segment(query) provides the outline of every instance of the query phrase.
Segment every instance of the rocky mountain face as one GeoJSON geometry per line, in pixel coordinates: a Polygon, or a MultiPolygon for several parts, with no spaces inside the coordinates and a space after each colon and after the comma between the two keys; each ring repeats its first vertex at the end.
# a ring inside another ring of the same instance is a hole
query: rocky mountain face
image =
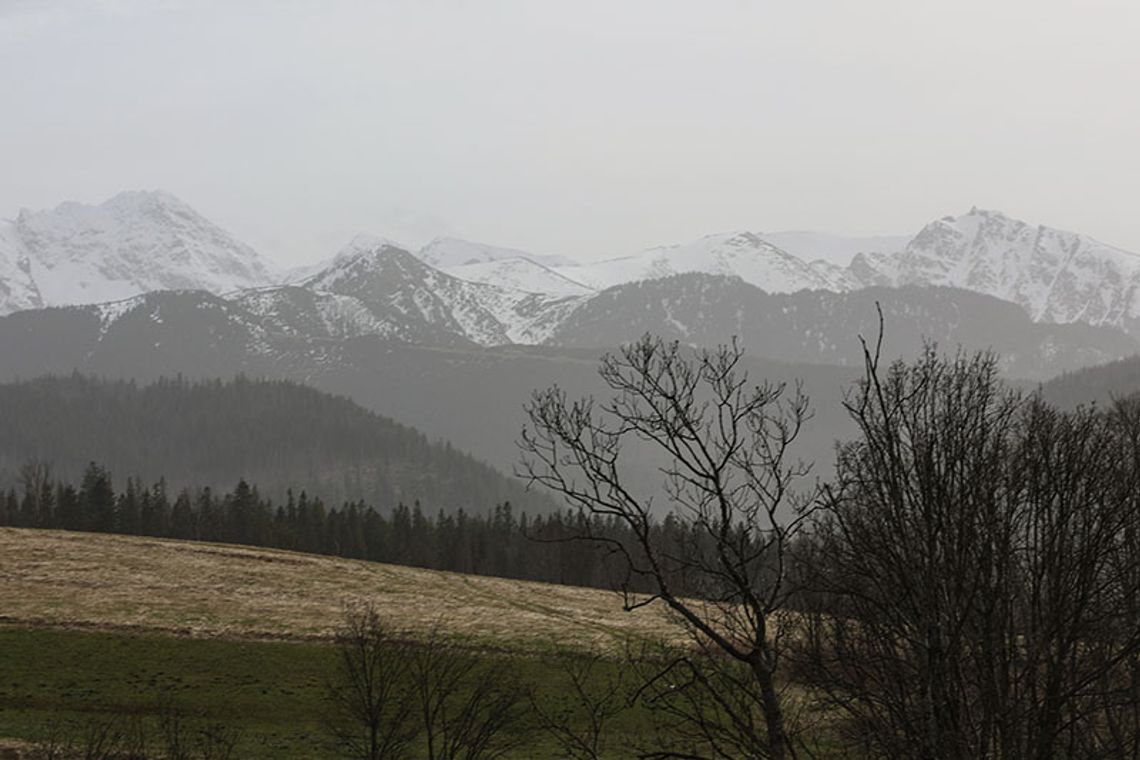
{"type": "Polygon", "coordinates": [[[196,289],[220,293],[275,283],[275,274],[253,249],[238,241],[172,195],[156,192],[125,192],[97,206],[68,202],[46,212],[21,211],[15,220],[0,221],[0,313],[50,306],[106,302],[157,290],[196,289]]]}
{"type": "MultiPolygon", "coordinates": [[[[577,305],[576,297],[560,294],[538,293],[509,286],[461,279],[429,265],[407,251],[385,242],[363,245],[357,242],[338,255],[327,267],[299,282],[298,286],[326,301],[332,296],[339,314],[363,314],[367,321],[355,323],[352,329],[358,335],[365,332],[425,345],[446,345],[457,341],[485,345],[541,342],[563,313],[577,305]]],[[[272,294],[260,293],[260,301],[273,300],[272,294]]]]}
{"type": "Polygon", "coordinates": [[[1042,226],[1034,226],[993,211],[973,209],[968,214],[940,219],[927,225],[902,250],[892,254],[857,255],[848,270],[855,285],[934,285],[955,287],[989,295],[1020,305],[1034,321],[1116,326],[1136,332],[1140,315],[1140,255],[1107,245],[1086,236],[1042,226]]]}

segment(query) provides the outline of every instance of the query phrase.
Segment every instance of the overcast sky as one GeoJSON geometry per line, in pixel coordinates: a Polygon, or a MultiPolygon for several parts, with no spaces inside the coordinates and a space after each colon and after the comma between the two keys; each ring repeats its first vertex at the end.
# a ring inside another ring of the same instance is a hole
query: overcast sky
{"type": "Polygon", "coordinates": [[[0,0],[0,217],[70,199],[97,203],[123,189],[166,188],[279,263],[302,263],[326,257],[357,230],[417,243],[439,233],[587,259],[732,229],[809,229],[862,234],[915,231],[929,219],[981,205],[1140,251],[1140,5],[1136,0],[785,0],[762,2],[407,0],[376,1],[74,2],[0,0]]]}

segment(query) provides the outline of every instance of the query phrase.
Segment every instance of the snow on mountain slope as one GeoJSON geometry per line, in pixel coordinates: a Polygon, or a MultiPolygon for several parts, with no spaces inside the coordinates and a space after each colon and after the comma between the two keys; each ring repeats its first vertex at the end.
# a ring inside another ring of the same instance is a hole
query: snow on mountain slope
{"type": "Polygon", "coordinates": [[[768,292],[792,292],[804,289],[843,289],[828,270],[815,267],[764,240],[761,236],[750,232],[713,234],[685,244],[651,248],[636,255],[577,266],[556,268],[560,274],[599,289],[630,282],[657,279],[683,273],[699,273],[735,276],[768,292]]]}
{"type": "Polygon", "coordinates": [[[1034,226],[994,211],[974,209],[957,217],[945,217],[927,225],[902,251],[893,255],[856,257],[848,272],[863,284],[885,283],[895,285],[947,285],[987,294],[1021,305],[1035,321],[1133,327],[1140,314],[1140,255],[1110,246],[1083,235],[1042,226],[1034,226]]]}
{"type": "Polygon", "coordinates": [[[388,326],[386,335],[413,342],[438,342],[448,336],[450,340],[468,340],[481,345],[500,345],[518,342],[540,342],[554,326],[556,315],[578,304],[580,298],[528,292],[518,289],[464,280],[430,266],[407,251],[387,243],[371,244],[358,238],[336,257],[330,267],[299,283],[303,287],[317,293],[331,293],[354,298],[376,318],[388,326]]]}
{"type": "Polygon", "coordinates": [[[578,296],[594,292],[592,288],[571,279],[543,265],[526,258],[516,257],[449,267],[442,270],[453,276],[466,281],[488,284],[533,293],[539,293],[555,295],[578,296]]]}
{"type": "Polygon", "coordinates": [[[14,222],[0,219],[0,314],[27,309],[42,308],[45,304],[41,294],[31,274],[31,259],[16,229],[14,222]]]}
{"type": "Polygon", "coordinates": [[[320,273],[332,268],[339,262],[347,260],[360,253],[383,246],[388,246],[403,250],[409,250],[406,246],[392,239],[370,233],[358,233],[331,257],[321,260],[316,263],[293,267],[284,272],[280,279],[281,283],[286,285],[302,283],[320,273]]]}
{"type": "Polygon", "coordinates": [[[233,301],[249,312],[261,318],[262,322],[283,334],[300,338],[341,339],[370,335],[396,338],[397,326],[376,316],[368,307],[357,298],[333,293],[321,293],[295,286],[282,286],[273,288],[243,291],[234,297],[233,301]]]}
{"type": "Polygon", "coordinates": [[[895,236],[857,238],[810,232],[728,233],[707,236],[684,244],[652,248],[632,256],[584,264],[450,238],[437,238],[415,255],[391,240],[360,234],[328,261],[279,277],[255,253],[172,196],[162,192],[125,192],[95,207],[69,202],[49,211],[20,213],[16,220],[0,221],[0,314],[59,305],[110,303],[99,319],[106,324],[139,293],[196,290],[228,295],[229,302],[281,334],[335,339],[373,335],[432,345],[540,343],[548,339],[564,320],[606,288],[691,273],[733,277],[773,294],[818,290],[844,292],[869,287],[950,286],[1019,304],[1034,321],[1113,326],[1140,335],[1140,256],[1082,235],[1024,223],[996,212],[977,210],[931,222],[903,246],[895,236]],[[855,252],[847,266],[836,260],[855,252]]]}
{"type": "Polygon", "coordinates": [[[124,192],[96,207],[68,201],[51,210],[38,212],[23,211],[0,235],[0,267],[10,269],[6,262],[15,260],[23,276],[12,281],[10,271],[0,271],[0,314],[30,307],[105,302],[156,290],[197,289],[218,293],[273,283],[273,273],[254,250],[233,238],[172,195],[156,192],[124,192]],[[34,287],[38,300],[29,294],[34,287]]]}
{"type": "Polygon", "coordinates": [[[460,266],[506,259],[523,258],[550,267],[574,265],[574,261],[566,257],[557,255],[538,255],[516,249],[495,246],[447,237],[438,237],[426,245],[416,254],[422,261],[438,269],[447,269],[460,266]]]}

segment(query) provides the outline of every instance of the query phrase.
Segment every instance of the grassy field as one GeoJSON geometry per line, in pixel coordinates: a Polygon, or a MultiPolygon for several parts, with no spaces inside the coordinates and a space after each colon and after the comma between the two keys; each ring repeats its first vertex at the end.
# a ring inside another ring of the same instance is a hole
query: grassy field
{"type": "Polygon", "coordinates": [[[608,648],[629,637],[667,638],[678,636],[678,629],[657,605],[626,614],[615,592],[475,576],[249,547],[101,534],[0,528],[0,623],[42,627],[166,633],[183,636],[299,640],[328,639],[337,628],[345,602],[368,600],[393,624],[415,636],[437,625],[450,636],[466,638],[479,647],[516,652],[608,648]]]}
{"type": "MultiPolygon", "coordinates": [[[[330,642],[346,601],[367,600],[413,639],[437,626],[484,661],[499,663],[552,707],[567,697],[563,660],[585,650],[607,651],[626,639],[666,639],[679,636],[675,625],[654,607],[623,613],[617,595],[603,591],[470,576],[252,548],[120,536],[0,528],[0,737],[30,742],[125,716],[136,716],[153,731],[161,703],[175,703],[194,725],[218,724],[240,730],[240,757],[330,757],[326,726],[328,681],[334,670],[335,649],[330,642]]],[[[517,758],[549,755],[545,737],[532,722],[523,721],[513,728],[520,747],[517,758]]],[[[647,713],[636,708],[619,718],[620,734],[633,738],[647,731],[647,713]]],[[[604,664],[597,677],[602,678],[617,664],[604,664]]]]}

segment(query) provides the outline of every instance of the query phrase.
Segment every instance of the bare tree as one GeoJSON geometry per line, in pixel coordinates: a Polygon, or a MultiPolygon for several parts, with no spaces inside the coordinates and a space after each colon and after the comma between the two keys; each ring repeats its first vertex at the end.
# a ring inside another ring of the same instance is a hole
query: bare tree
{"type": "Polygon", "coordinates": [[[342,631],[337,636],[338,658],[337,676],[329,687],[329,697],[335,712],[329,722],[342,750],[352,757],[367,760],[389,760],[406,756],[409,743],[417,733],[412,717],[412,703],[407,694],[410,676],[410,651],[387,628],[372,604],[357,604],[346,607],[342,631]]]}
{"type": "Polygon", "coordinates": [[[846,717],[849,744],[874,756],[969,757],[1119,757],[1121,748],[1136,752],[1133,713],[1125,711],[1140,639],[1135,603],[1136,551],[1128,536],[1136,528],[1137,467],[1121,431],[1130,427],[1092,408],[1066,414],[1008,389],[998,378],[995,357],[985,354],[944,359],[930,346],[919,360],[880,372],[877,355],[866,351],[866,377],[846,402],[861,435],[839,451],[837,485],[827,489],[814,541],[802,564],[816,593],[807,595],[799,674],[846,717]]]}
{"type": "MultiPolygon", "coordinates": [[[[809,416],[808,403],[798,387],[790,395],[784,385],[751,384],[742,366],[743,352],[736,343],[692,354],[678,345],[648,335],[601,360],[599,374],[614,395],[598,405],[591,399],[571,401],[557,386],[534,394],[526,409],[530,423],[521,435],[522,475],[560,495],[592,516],[616,520],[627,529],[628,538],[599,537],[587,528],[578,538],[604,542],[626,565],[626,592],[634,584],[654,590],[646,599],[626,593],[625,609],[662,602],[680,618],[699,644],[696,651],[680,654],[694,675],[701,672],[693,658],[708,649],[739,664],[748,683],[747,704],[723,703],[727,721],[745,724],[758,714],[763,725],[746,756],[781,758],[794,754],[778,676],[783,637],[774,619],[787,600],[785,552],[808,514],[793,489],[809,472],[804,465],[791,461],[789,450],[809,416]],[[623,478],[623,447],[647,444],[663,456],[661,493],[668,503],[655,511],[652,496],[641,496],[623,478]],[[665,549],[654,538],[654,521],[667,511],[687,525],[685,545],[665,549]],[[680,577],[696,598],[687,598],[677,591],[680,577]]],[[[719,679],[696,679],[716,700],[730,684],[719,679]]]]}
{"type": "Polygon", "coordinates": [[[515,722],[522,695],[501,667],[483,662],[473,654],[445,640],[437,627],[423,643],[416,646],[409,656],[410,693],[408,700],[418,711],[428,760],[489,760],[503,756],[514,745],[505,730],[515,722]]]}
{"type": "Polygon", "coordinates": [[[21,465],[19,469],[18,478],[23,490],[22,511],[18,524],[27,527],[36,527],[47,524],[51,516],[46,512],[51,503],[52,471],[51,465],[37,459],[31,459],[21,465]]]}
{"type": "Polygon", "coordinates": [[[632,690],[627,682],[626,671],[599,653],[588,654],[564,658],[561,663],[564,682],[557,685],[565,691],[565,700],[555,707],[548,699],[541,698],[533,689],[528,696],[532,712],[536,717],[540,726],[558,745],[565,757],[581,760],[598,760],[614,749],[609,730],[613,720],[631,707],[632,690]]]}
{"type": "Polygon", "coordinates": [[[33,746],[30,756],[39,760],[72,760],[77,757],[86,760],[142,760],[161,757],[165,760],[228,760],[236,756],[237,747],[242,735],[240,729],[217,722],[197,723],[192,728],[184,710],[177,706],[168,693],[161,693],[153,709],[154,721],[144,712],[92,716],[79,722],[54,725],[50,734],[33,746]]]}

